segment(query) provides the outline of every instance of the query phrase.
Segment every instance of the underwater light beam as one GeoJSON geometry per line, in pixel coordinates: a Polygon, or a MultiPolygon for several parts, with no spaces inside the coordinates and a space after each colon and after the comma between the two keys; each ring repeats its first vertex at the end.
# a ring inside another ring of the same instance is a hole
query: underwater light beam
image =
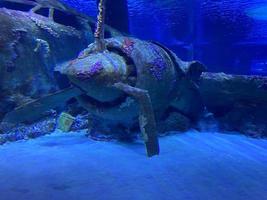
{"type": "Polygon", "coordinates": [[[248,14],[246,15],[256,20],[267,20],[267,5],[265,4],[263,4],[263,5],[247,9],[246,13],[248,14]]]}

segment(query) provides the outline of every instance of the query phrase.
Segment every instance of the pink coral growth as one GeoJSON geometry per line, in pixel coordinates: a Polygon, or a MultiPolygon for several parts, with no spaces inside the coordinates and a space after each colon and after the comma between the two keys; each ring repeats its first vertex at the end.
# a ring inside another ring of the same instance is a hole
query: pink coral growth
{"type": "Polygon", "coordinates": [[[129,38],[125,38],[123,42],[122,48],[124,52],[125,53],[129,56],[131,56],[132,50],[133,52],[134,45],[134,41],[133,41],[129,38]]]}

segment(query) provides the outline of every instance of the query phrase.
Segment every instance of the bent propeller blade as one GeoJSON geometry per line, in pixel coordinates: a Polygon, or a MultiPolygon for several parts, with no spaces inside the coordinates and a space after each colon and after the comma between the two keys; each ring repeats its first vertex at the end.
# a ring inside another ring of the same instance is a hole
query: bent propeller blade
{"type": "Polygon", "coordinates": [[[136,99],[139,105],[139,123],[141,132],[143,136],[146,147],[148,157],[151,157],[155,155],[158,155],[160,151],[159,146],[158,138],[157,136],[156,123],[153,109],[150,97],[147,90],[139,89],[141,88],[136,88],[126,84],[122,83],[115,83],[114,87],[121,90],[130,95],[136,99]]]}

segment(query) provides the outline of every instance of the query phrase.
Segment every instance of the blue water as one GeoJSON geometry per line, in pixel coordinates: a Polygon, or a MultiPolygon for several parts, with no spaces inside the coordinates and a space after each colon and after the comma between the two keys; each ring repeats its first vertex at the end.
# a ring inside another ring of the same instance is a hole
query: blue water
{"type": "MultiPolygon", "coordinates": [[[[149,40],[155,40],[164,44],[173,50],[182,58],[186,60],[197,59],[207,65],[210,71],[231,73],[238,74],[254,74],[267,75],[267,65],[261,65],[267,61],[267,0],[221,0],[217,1],[211,0],[166,0],[162,1],[158,0],[128,0],[130,34],[139,38],[149,40]]],[[[93,0],[63,0],[70,5],[92,16],[96,16],[96,2],[93,0]]]]}
{"type": "Polygon", "coordinates": [[[265,4],[260,5],[247,9],[247,13],[249,17],[254,18],[256,20],[261,20],[266,21],[267,19],[267,3],[265,4]]]}
{"type": "Polygon", "coordinates": [[[140,140],[130,144],[114,142],[96,142],[84,137],[84,132],[64,134],[59,132],[33,140],[16,142],[0,146],[0,186],[1,200],[26,200],[30,199],[37,200],[129,200],[251,200],[267,200],[267,141],[248,138],[238,135],[228,135],[217,133],[201,133],[192,131],[185,133],[161,138],[161,155],[150,159],[145,156],[144,146],[140,140]]]}

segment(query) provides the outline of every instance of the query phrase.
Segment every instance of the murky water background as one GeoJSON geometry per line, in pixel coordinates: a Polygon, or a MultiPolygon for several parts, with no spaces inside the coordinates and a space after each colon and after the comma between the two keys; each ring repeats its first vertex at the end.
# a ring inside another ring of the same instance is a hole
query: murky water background
{"type": "MultiPolygon", "coordinates": [[[[130,34],[143,39],[158,41],[166,45],[177,53],[182,58],[186,60],[195,59],[201,60],[208,66],[210,71],[222,71],[227,73],[244,74],[267,74],[267,0],[222,0],[218,1],[210,0],[168,0],[164,1],[156,0],[128,0],[130,34]]],[[[96,16],[96,4],[94,0],[63,0],[70,5],[92,16],[96,16]]]]}

